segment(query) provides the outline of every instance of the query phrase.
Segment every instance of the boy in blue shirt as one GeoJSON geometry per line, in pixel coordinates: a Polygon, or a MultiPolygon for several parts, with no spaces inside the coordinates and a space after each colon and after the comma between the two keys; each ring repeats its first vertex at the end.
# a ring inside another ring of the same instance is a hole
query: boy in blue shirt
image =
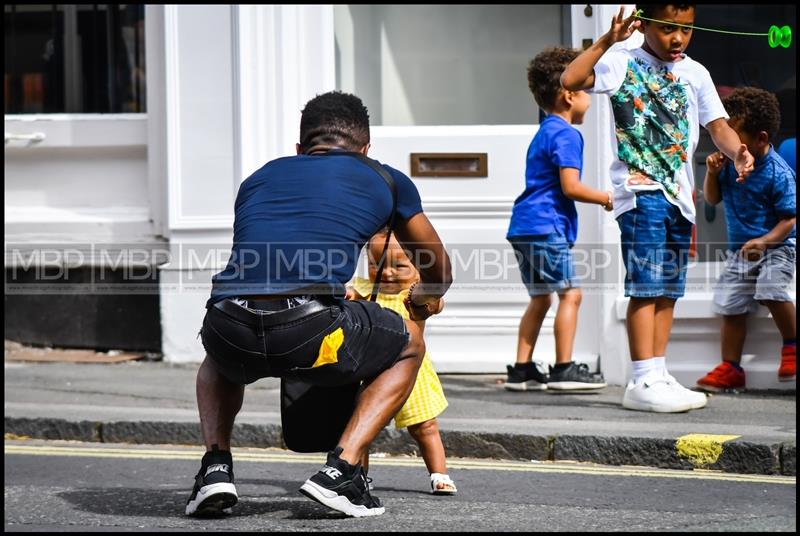
{"type": "Polygon", "coordinates": [[[505,389],[517,391],[552,389],[597,389],[606,386],[602,376],[590,374],[586,365],[572,362],[572,351],[581,296],[575,277],[571,252],[577,236],[577,216],[575,201],[599,204],[609,211],[613,208],[610,192],[596,190],[581,183],[583,138],[572,124],[581,124],[590,104],[590,96],[584,91],[567,91],[562,88],[559,81],[562,71],[579,53],[575,50],[557,47],[544,50],[531,61],[528,68],[529,86],[537,103],[547,114],[528,149],[526,165],[526,189],[515,201],[507,237],[515,251],[523,280],[531,298],[519,326],[516,364],[509,367],[505,389]],[[551,295],[554,291],[559,294],[559,305],[555,319],[556,363],[548,375],[541,373],[532,361],[532,353],[544,318],[551,305],[551,295]]]}
{"type": "Polygon", "coordinates": [[[747,313],[756,311],[759,302],[768,307],[783,339],[781,362],[778,374],[779,381],[794,381],[796,376],[796,330],[795,307],[788,291],[795,271],[796,253],[796,174],[771,145],[780,125],[780,114],[777,98],[770,92],[755,88],[738,88],[722,100],[730,117],[729,123],[756,158],[754,170],[745,183],[737,183],[735,170],[719,152],[708,156],[704,192],[706,201],[712,204],[724,201],[729,243],[729,250],[724,272],[720,276],[714,297],[714,311],[724,316],[721,331],[721,363],[697,382],[699,388],[713,392],[745,388],[745,374],[740,364],[746,333],[747,313]]]}

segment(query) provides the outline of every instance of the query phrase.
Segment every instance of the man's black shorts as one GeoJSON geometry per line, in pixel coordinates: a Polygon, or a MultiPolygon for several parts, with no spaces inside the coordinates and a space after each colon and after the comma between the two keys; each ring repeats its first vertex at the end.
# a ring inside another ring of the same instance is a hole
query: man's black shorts
{"type": "Polygon", "coordinates": [[[269,312],[246,307],[231,298],[208,307],[201,332],[202,341],[208,355],[220,373],[233,383],[248,384],[264,377],[278,377],[295,378],[317,385],[346,385],[373,378],[393,365],[410,339],[404,321],[400,315],[373,302],[336,300],[322,297],[300,306],[276,312],[269,312]]]}

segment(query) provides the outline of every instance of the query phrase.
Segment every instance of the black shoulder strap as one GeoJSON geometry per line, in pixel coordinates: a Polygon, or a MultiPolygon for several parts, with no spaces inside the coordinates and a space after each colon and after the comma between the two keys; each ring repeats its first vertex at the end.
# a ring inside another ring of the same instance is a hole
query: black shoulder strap
{"type": "Polygon", "coordinates": [[[387,255],[390,238],[395,226],[396,218],[397,196],[397,190],[395,182],[390,173],[387,172],[384,167],[374,160],[359,152],[329,151],[323,154],[326,156],[336,156],[340,155],[353,157],[362,162],[371,168],[382,177],[390,189],[392,197],[392,209],[388,224],[388,230],[384,247],[377,269],[371,297],[369,301],[376,301],[382,275],[387,255]]]}

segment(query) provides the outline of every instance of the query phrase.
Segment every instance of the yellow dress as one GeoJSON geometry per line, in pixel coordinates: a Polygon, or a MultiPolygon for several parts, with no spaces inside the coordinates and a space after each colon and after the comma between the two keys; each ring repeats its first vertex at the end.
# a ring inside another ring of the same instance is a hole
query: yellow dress
{"type": "MultiPolygon", "coordinates": [[[[430,420],[441,414],[448,405],[440,381],[434,369],[428,353],[426,352],[419,370],[414,387],[405,404],[394,417],[396,429],[402,428],[430,420]]],[[[396,294],[386,294],[378,292],[377,303],[400,314],[403,318],[408,319],[409,315],[403,303],[407,293],[403,292],[396,294]]],[[[354,289],[360,296],[368,298],[372,291],[372,282],[366,278],[356,277],[353,282],[354,289]]]]}

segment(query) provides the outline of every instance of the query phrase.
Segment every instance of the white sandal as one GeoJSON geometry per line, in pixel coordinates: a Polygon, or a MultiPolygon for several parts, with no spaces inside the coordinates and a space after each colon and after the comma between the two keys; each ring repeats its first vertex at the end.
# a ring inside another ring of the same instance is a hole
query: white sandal
{"type": "Polygon", "coordinates": [[[454,482],[447,474],[437,473],[431,473],[431,493],[435,495],[454,495],[458,492],[454,482]]]}

